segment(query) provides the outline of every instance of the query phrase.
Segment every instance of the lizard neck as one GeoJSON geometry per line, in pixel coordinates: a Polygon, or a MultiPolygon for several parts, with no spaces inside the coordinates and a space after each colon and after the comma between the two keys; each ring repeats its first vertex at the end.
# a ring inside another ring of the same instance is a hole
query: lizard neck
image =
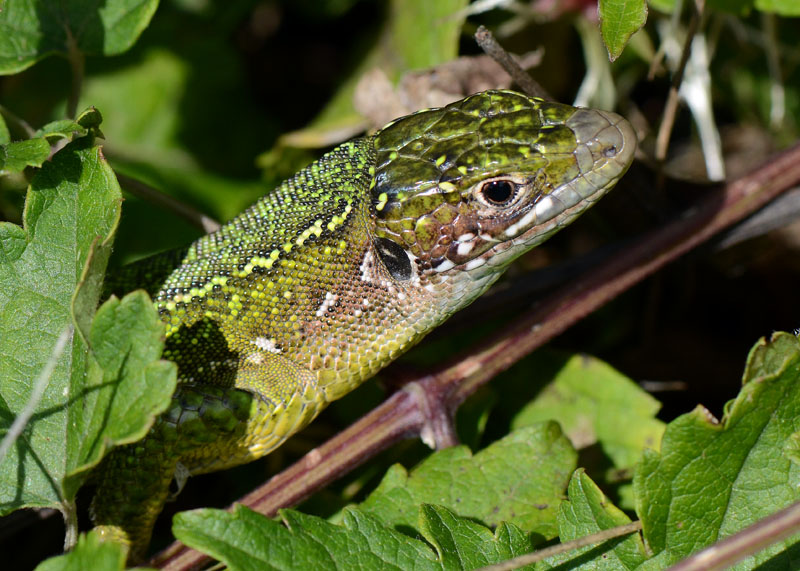
{"type": "MultiPolygon", "coordinates": [[[[365,138],[342,145],[285,183],[218,231],[196,242],[156,296],[156,305],[167,326],[166,356],[178,364],[181,381],[245,387],[241,372],[254,366],[301,368],[310,382],[316,383],[326,403],[344,395],[409,348],[444,319],[488,287],[488,281],[477,288],[471,281],[422,274],[406,252],[375,236],[375,220],[368,193],[374,171],[373,139],[365,138]]],[[[278,401],[290,396],[278,387],[271,392],[278,401]]]]}

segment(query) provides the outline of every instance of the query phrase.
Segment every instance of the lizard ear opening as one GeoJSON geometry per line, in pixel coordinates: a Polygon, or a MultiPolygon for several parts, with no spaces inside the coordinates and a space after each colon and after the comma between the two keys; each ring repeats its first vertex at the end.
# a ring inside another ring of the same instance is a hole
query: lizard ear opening
{"type": "Polygon", "coordinates": [[[399,281],[405,281],[411,278],[412,272],[411,262],[405,250],[390,239],[380,237],[375,240],[375,248],[377,254],[393,278],[399,281]]]}

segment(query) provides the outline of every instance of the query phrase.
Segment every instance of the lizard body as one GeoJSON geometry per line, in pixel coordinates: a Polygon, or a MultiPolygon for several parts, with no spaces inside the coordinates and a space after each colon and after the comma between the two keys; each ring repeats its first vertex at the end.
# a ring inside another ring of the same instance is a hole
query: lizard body
{"type": "Polygon", "coordinates": [[[114,450],[101,467],[91,514],[102,535],[132,545],[131,558],[141,557],[176,470],[200,473],[230,467],[263,456],[313,419],[329,403],[358,386],[487,289],[513,259],[562,228],[611,188],[627,169],[633,157],[635,137],[629,124],[616,114],[545,102],[508,91],[491,91],[475,95],[440,109],[425,110],[392,122],[376,134],[344,143],[293,177],[215,233],[194,242],[153,298],[167,330],[164,356],[178,364],[179,385],[169,407],[142,441],[114,450]]]}

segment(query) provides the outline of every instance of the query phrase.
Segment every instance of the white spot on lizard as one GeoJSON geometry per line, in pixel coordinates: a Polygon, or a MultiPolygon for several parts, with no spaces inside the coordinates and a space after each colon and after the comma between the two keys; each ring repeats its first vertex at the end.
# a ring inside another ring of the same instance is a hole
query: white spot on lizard
{"type": "Polygon", "coordinates": [[[480,257],[474,259],[467,262],[465,266],[465,270],[468,271],[472,270],[485,264],[486,262],[485,258],[480,257]]]}
{"type": "Polygon", "coordinates": [[[373,281],[372,271],[371,270],[374,264],[374,260],[372,251],[369,247],[365,253],[360,266],[360,279],[367,283],[372,283],[373,281]]]}
{"type": "Polygon", "coordinates": [[[318,317],[323,317],[327,313],[328,309],[336,303],[338,299],[338,295],[333,294],[330,292],[326,292],[325,297],[322,303],[317,310],[315,314],[318,317]]]}
{"type": "Polygon", "coordinates": [[[457,251],[458,256],[466,256],[472,250],[476,243],[472,241],[465,241],[467,242],[462,242],[458,244],[457,251]]]}
{"type": "Polygon", "coordinates": [[[445,259],[438,265],[433,269],[437,272],[443,272],[448,270],[454,267],[455,265],[453,262],[448,259],[445,259]]]}
{"type": "Polygon", "coordinates": [[[277,346],[274,340],[269,338],[263,337],[258,337],[254,340],[250,342],[255,345],[261,349],[273,353],[280,353],[281,351],[277,346]]]}

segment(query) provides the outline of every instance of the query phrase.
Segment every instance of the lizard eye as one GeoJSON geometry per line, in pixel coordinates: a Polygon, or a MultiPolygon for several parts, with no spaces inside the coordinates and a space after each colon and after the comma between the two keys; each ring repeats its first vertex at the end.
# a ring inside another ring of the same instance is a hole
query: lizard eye
{"type": "Polygon", "coordinates": [[[513,181],[504,179],[485,181],[478,190],[478,197],[485,203],[490,206],[506,206],[513,202],[517,195],[518,187],[513,181]]]}

